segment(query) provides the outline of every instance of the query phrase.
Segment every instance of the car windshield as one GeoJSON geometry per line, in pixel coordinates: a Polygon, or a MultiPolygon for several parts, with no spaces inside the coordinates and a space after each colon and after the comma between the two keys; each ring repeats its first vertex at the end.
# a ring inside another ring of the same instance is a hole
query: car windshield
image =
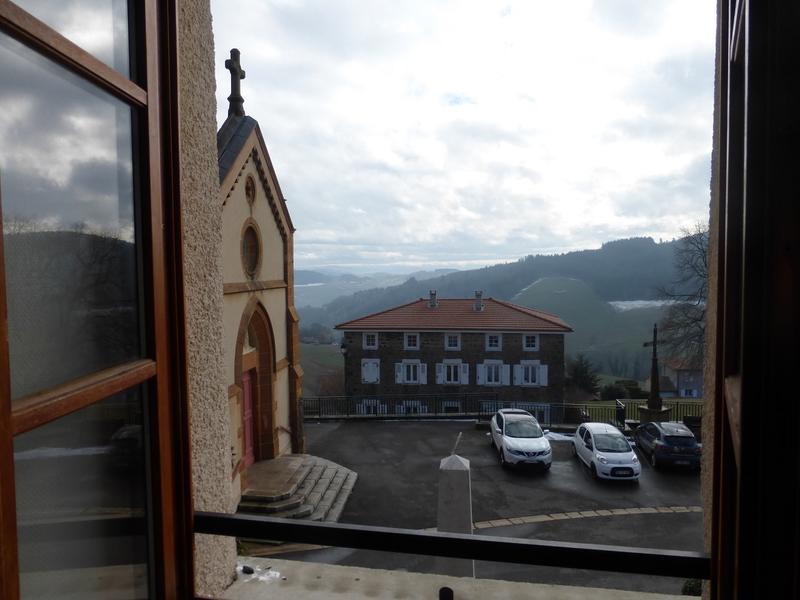
{"type": "Polygon", "coordinates": [[[665,441],[668,445],[682,447],[691,447],[695,446],[696,442],[694,438],[690,436],[685,436],[665,436],[665,441]]]}
{"type": "Polygon", "coordinates": [[[535,422],[531,420],[521,420],[507,423],[505,431],[505,435],[509,437],[520,438],[539,438],[543,436],[543,433],[539,425],[535,422]]]}
{"type": "Polygon", "coordinates": [[[630,452],[631,449],[626,439],[622,435],[616,434],[595,434],[595,450],[603,452],[630,452]]]}

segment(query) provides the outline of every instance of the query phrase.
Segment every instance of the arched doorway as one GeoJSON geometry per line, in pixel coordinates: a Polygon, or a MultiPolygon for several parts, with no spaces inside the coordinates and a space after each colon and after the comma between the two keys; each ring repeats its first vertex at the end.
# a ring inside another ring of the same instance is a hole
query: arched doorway
{"type": "Polygon", "coordinates": [[[274,392],[275,373],[276,373],[274,341],[271,324],[265,309],[253,296],[243,312],[237,337],[235,353],[235,383],[242,390],[241,405],[243,436],[243,464],[245,468],[254,462],[273,458],[278,455],[277,408],[274,392]]]}

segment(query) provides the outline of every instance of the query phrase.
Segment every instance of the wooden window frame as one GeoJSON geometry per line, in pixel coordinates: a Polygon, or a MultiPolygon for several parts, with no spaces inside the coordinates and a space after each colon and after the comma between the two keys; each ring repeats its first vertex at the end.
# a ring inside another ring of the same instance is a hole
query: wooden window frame
{"type": "Polygon", "coordinates": [[[150,474],[152,521],[150,585],[157,597],[193,597],[192,506],[190,478],[187,407],[184,394],[186,380],[183,321],[181,256],[177,92],[176,3],[145,0],[137,4],[132,61],[140,66],[133,80],[115,70],[8,0],[0,0],[0,30],[44,57],[125,103],[136,113],[137,132],[143,142],[137,158],[141,196],[142,313],[146,324],[145,358],[103,370],[11,402],[3,242],[0,238],[0,401],[0,598],[16,600],[20,593],[13,448],[13,436],[38,427],[127,389],[147,384],[151,406],[151,467],[150,474]]]}

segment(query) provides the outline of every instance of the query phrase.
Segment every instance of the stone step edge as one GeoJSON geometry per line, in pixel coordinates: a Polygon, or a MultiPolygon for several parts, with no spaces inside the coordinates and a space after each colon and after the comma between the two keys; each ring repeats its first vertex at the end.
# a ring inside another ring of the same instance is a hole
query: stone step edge
{"type": "Polygon", "coordinates": [[[289,513],[294,509],[306,503],[307,498],[324,472],[327,466],[318,462],[310,461],[311,467],[294,494],[287,498],[275,501],[267,501],[263,498],[259,497],[256,499],[247,499],[243,498],[238,505],[237,512],[268,514],[272,516],[279,516],[275,513],[289,513]]]}
{"type": "Polygon", "coordinates": [[[301,465],[293,474],[289,481],[289,488],[284,492],[276,494],[271,494],[249,488],[242,493],[242,501],[251,501],[267,503],[283,500],[295,494],[298,488],[308,475],[316,463],[312,460],[306,460],[301,465]]]}
{"type": "Polygon", "coordinates": [[[338,495],[324,519],[327,522],[338,522],[358,478],[358,474],[351,470],[348,474],[338,495]]]}

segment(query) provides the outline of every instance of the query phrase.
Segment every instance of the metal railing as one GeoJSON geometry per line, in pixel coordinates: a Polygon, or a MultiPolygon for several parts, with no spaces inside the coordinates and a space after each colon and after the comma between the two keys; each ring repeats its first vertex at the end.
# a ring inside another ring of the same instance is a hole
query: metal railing
{"type": "Polygon", "coordinates": [[[254,515],[197,512],[194,516],[194,532],[252,539],[271,540],[318,545],[509,563],[657,575],[673,577],[709,579],[711,571],[710,557],[705,553],[696,552],[510,538],[480,535],[422,531],[382,527],[301,521],[254,515]]]}
{"type": "MultiPolygon", "coordinates": [[[[487,421],[499,408],[516,408],[530,411],[544,427],[576,425],[585,422],[605,422],[623,426],[625,419],[639,420],[639,406],[646,404],[646,400],[621,400],[614,402],[595,402],[579,404],[549,403],[521,400],[502,400],[497,393],[481,394],[468,393],[464,394],[427,394],[344,396],[316,396],[303,398],[304,419],[309,420],[340,419],[408,419],[431,418],[475,418],[487,421]]],[[[702,400],[666,399],[663,406],[672,408],[672,420],[681,421],[686,417],[702,417],[702,400]]]]}

